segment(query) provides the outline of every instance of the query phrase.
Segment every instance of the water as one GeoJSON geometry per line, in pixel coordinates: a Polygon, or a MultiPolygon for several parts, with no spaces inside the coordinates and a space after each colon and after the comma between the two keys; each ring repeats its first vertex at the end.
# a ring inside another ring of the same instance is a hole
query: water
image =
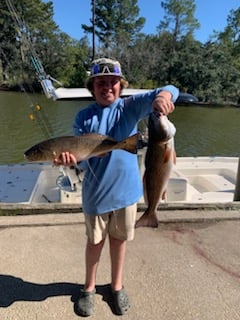
{"type": "Polygon", "coordinates": [[[240,154],[239,132],[240,128],[240,109],[235,107],[215,107],[217,106],[210,107],[200,106],[185,107],[179,106],[170,118],[176,126],[177,130],[175,141],[176,150],[178,156],[239,156],[240,154]]]}
{"type": "MultiPolygon", "coordinates": [[[[0,155],[0,164],[24,162],[23,155],[25,150],[34,144],[42,140],[46,139],[45,131],[39,126],[40,122],[36,120],[36,116],[42,118],[44,123],[48,122],[55,136],[72,134],[72,124],[75,116],[78,111],[89,103],[88,102],[72,101],[54,101],[46,99],[44,95],[28,95],[21,93],[0,92],[0,126],[1,124],[0,139],[1,146],[0,155]],[[29,116],[34,112],[35,120],[30,120],[29,116]],[[41,107],[40,111],[35,110],[37,105],[41,107]]],[[[177,129],[175,140],[175,145],[178,156],[239,156],[240,152],[239,136],[240,122],[240,109],[232,107],[219,107],[178,106],[169,119],[174,122],[177,129]]]]}
{"type": "Polygon", "coordinates": [[[43,123],[45,123],[44,119],[46,118],[55,136],[66,135],[72,134],[72,124],[77,111],[82,108],[87,104],[86,102],[72,101],[54,101],[46,99],[44,95],[28,95],[21,93],[0,92],[0,123],[1,127],[0,134],[0,141],[1,145],[0,156],[0,164],[24,162],[23,155],[24,151],[34,144],[47,138],[45,133],[36,117],[41,118],[43,123]],[[30,120],[30,116],[34,110],[35,120],[30,120]],[[36,111],[37,104],[41,107],[41,111],[36,111]]]}

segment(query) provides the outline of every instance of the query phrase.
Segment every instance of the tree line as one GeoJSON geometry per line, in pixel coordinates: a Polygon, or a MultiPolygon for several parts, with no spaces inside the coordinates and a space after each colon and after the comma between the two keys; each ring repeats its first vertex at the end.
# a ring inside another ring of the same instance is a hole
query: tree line
{"type": "Polygon", "coordinates": [[[201,25],[195,17],[196,4],[194,0],[169,0],[159,1],[159,6],[164,14],[162,19],[156,27],[156,33],[149,35],[141,32],[146,18],[139,16],[138,0],[92,0],[92,17],[88,25],[81,25],[86,35],[80,39],[74,39],[59,29],[53,18],[53,1],[31,0],[0,0],[0,87],[13,87],[26,84],[31,85],[36,83],[33,66],[31,62],[31,56],[35,54],[44,67],[46,73],[58,80],[66,87],[83,87],[93,57],[107,56],[117,58],[121,63],[123,71],[132,88],[152,88],[170,83],[179,87],[181,92],[192,93],[202,101],[211,102],[223,102],[240,103],[240,7],[236,10],[230,10],[224,30],[214,33],[208,42],[202,43],[194,38],[194,33],[201,25]],[[9,6],[9,1],[15,11],[15,22],[9,6]],[[90,41],[92,38],[97,41],[90,41]]]}

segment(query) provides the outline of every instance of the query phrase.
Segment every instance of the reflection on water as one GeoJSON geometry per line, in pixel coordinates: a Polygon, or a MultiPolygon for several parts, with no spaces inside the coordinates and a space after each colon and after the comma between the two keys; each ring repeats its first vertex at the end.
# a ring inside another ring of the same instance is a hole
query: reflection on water
{"type": "MultiPolygon", "coordinates": [[[[48,100],[42,95],[27,95],[19,93],[0,92],[0,122],[1,126],[0,137],[1,146],[0,157],[0,164],[21,162],[24,161],[23,156],[23,152],[32,145],[46,138],[39,121],[35,120],[38,116],[45,124],[44,117],[48,119],[49,124],[55,136],[72,134],[72,123],[77,112],[79,110],[88,104],[87,102],[73,101],[56,101],[48,100]],[[29,116],[34,112],[34,120],[30,120],[29,116]],[[40,111],[35,110],[38,103],[41,107],[40,111]]],[[[240,151],[239,142],[240,116],[240,109],[232,107],[219,108],[215,107],[204,107],[194,106],[190,107],[178,106],[174,113],[170,115],[170,119],[175,125],[177,129],[175,140],[175,145],[178,156],[239,156],[240,151]]]]}
{"type": "Polygon", "coordinates": [[[0,159],[0,164],[23,162],[24,160],[23,155],[24,151],[32,145],[42,140],[46,139],[45,130],[42,129],[41,123],[45,124],[44,118],[46,117],[51,128],[55,136],[72,134],[72,122],[78,110],[86,105],[86,103],[77,101],[63,102],[48,100],[42,95],[26,95],[22,93],[18,93],[0,92],[0,125],[1,123],[0,140],[1,144],[0,159]],[[40,105],[40,111],[37,111],[36,106],[40,105]],[[30,119],[32,114],[34,118],[33,120],[30,119]]]}
{"type": "Polygon", "coordinates": [[[240,109],[233,107],[198,107],[200,106],[184,107],[181,106],[177,108],[175,112],[171,115],[171,119],[176,126],[177,130],[175,141],[176,150],[178,156],[239,156],[240,154],[239,134],[240,124],[240,109]]]}

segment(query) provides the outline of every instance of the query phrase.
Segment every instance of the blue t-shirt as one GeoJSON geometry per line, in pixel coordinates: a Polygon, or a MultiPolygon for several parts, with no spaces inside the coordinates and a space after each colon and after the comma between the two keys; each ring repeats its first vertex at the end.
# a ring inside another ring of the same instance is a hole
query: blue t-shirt
{"type": "MultiPolygon", "coordinates": [[[[83,211],[87,214],[98,215],[129,206],[137,202],[142,197],[142,183],[140,177],[138,165],[137,155],[121,150],[115,150],[110,152],[104,157],[94,157],[81,163],[81,167],[85,170],[82,188],[82,193],[83,211]]],[[[175,102],[178,96],[179,92],[176,87],[170,85],[141,94],[139,94],[126,98],[119,98],[113,103],[105,107],[101,107],[96,102],[90,105],[78,113],[73,126],[75,135],[79,135],[87,133],[94,132],[110,136],[116,140],[120,141],[136,133],[137,133],[137,125],[140,120],[148,116],[152,109],[152,103],[157,94],[163,90],[171,92],[172,96],[172,101],[175,102]]]]}

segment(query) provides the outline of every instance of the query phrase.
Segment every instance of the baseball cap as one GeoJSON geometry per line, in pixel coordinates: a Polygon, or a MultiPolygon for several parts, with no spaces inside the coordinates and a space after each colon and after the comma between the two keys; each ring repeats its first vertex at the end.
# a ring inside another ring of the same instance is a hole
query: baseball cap
{"type": "Polygon", "coordinates": [[[108,75],[113,76],[117,76],[123,78],[122,72],[121,71],[121,67],[120,63],[116,60],[115,60],[108,58],[98,58],[100,59],[93,60],[91,69],[89,79],[99,76],[104,76],[108,75]]]}

